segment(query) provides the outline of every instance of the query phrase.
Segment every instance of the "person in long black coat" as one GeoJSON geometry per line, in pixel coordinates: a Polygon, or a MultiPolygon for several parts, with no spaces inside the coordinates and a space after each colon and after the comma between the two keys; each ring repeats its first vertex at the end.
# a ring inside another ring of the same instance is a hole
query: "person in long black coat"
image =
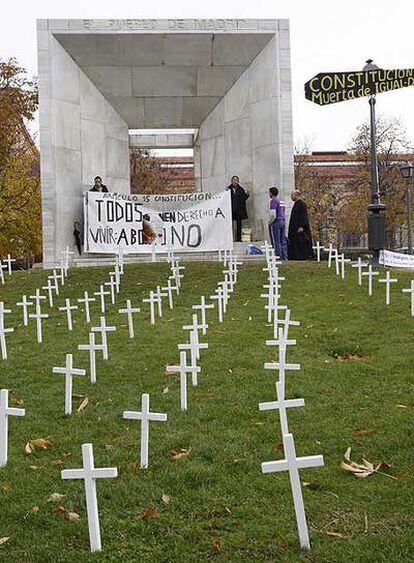
{"type": "Polygon", "coordinates": [[[307,207],[304,201],[300,198],[300,194],[299,190],[294,190],[291,195],[291,198],[294,202],[290,218],[288,234],[289,245],[288,246],[288,256],[289,260],[305,260],[312,257],[312,244],[311,233],[308,214],[307,207]]]}
{"type": "Polygon", "coordinates": [[[241,242],[242,226],[242,221],[248,218],[246,204],[246,202],[250,195],[249,191],[244,189],[239,183],[239,177],[235,174],[231,179],[231,184],[226,188],[231,191],[231,198],[232,216],[232,220],[236,222],[236,242],[241,242]]]}

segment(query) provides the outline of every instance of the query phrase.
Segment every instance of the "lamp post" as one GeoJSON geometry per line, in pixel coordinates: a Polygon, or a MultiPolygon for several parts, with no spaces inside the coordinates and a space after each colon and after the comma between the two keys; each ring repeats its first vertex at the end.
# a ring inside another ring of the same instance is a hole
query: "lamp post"
{"type": "MultiPolygon", "coordinates": [[[[378,172],[378,164],[376,140],[376,120],[375,113],[376,95],[372,93],[369,97],[370,113],[370,134],[371,166],[371,204],[368,205],[368,242],[369,248],[373,253],[372,265],[379,266],[379,251],[385,247],[385,216],[380,213],[386,210],[386,205],[380,203],[380,198],[378,172]]],[[[372,59],[368,59],[365,66],[363,67],[363,71],[370,71],[379,69],[379,67],[373,63],[372,59]]]]}
{"type": "Polygon", "coordinates": [[[406,193],[407,215],[408,246],[408,253],[412,254],[412,215],[412,188],[414,181],[414,165],[408,162],[400,167],[400,172],[402,177],[408,180],[408,184],[406,193]]]}

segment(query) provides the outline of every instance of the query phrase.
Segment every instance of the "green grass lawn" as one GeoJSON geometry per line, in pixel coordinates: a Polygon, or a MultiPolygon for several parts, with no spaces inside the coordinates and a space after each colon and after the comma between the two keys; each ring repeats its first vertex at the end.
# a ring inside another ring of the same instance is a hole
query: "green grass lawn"
{"type": "MultiPolygon", "coordinates": [[[[74,377],[74,393],[89,396],[90,403],[80,414],[75,412],[82,398],[74,398],[74,415],[64,416],[64,377],[52,374],[52,367],[64,365],[65,353],[74,353],[74,366],[88,368],[88,353],[77,351],[77,345],[88,341],[88,328],[80,313],[76,314],[73,334],[67,331],[65,314],[54,310],[44,325],[44,343],[38,346],[34,322],[23,328],[20,309],[14,303],[44,284],[48,272],[16,273],[0,291],[0,297],[14,313],[7,316],[6,326],[18,327],[7,337],[9,360],[0,362],[0,387],[12,389],[26,410],[25,418],[9,418],[9,463],[0,472],[0,535],[11,538],[0,547],[0,560],[7,562],[114,561],[173,562],[306,561],[329,562],[414,561],[413,328],[408,295],[400,293],[411,277],[399,272],[399,283],[392,290],[392,305],[384,305],[384,287],[375,280],[373,299],[357,283],[354,269],[343,282],[323,264],[308,263],[284,265],[283,299],[302,326],[290,330],[298,342],[287,358],[302,365],[301,371],[287,373],[286,397],[304,397],[305,407],[287,411],[298,455],[324,454],[326,467],[302,470],[303,493],[313,549],[305,554],[299,547],[288,473],[262,474],[260,462],[283,458],[277,411],[259,412],[258,402],[274,400],[276,372],[262,369],[264,362],[274,360],[276,350],[264,344],[272,336],[260,294],[266,279],[262,263],[244,264],[223,325],[213,319],[206,338],[210,348],[202,353],[198,388],[188,387],[188,413],[179,412],[179,380],[164,373],[166,364],[178,362],[177,344],[187,337],[181,326],[191,320],[191,307],[202,294],[210,296],[222,274],[217,263],[188,263],[177,306],[151,328],[147,304],[135,318],[136,339],[129,340],[126,317],[116,312],[129,297],[135,306],[168,275],[168,264],[127,265],[117,305],[107,313],[107,322],[118,326],[117,332],[109,334],[109,361],[97,361],[97,384],[93,387],[86,378],[74,377]],[[81,467],[81,444],[93,442],[96,467],[119,467],[119,478],[97,481],[103,552],[90,554],[83,481],[61,481],[60,469],[81,467]],[[139,470],[139,421],[122,420],[123,410],[140,410],[141,393],[150,393],[151,410],[168,413],[168,422],[150,424],[149,470],[139,470]],[[397,479],[376,473],[361,481],[339,467],[347,446],[352,446],[352,458],[391,465],[383,470],[397,479]],[[36,438],[47,438],[53,447],[27,455],[24,451],[25,443],[36,438]],[[364,358],[340,362],[335,356],[346,351],[364,358]],[[58,507],[80,514],[80,521],[69,521],[58,507]],[[150,506],[157,510],[159,519],[139,518],[150,506]],[[182,447],[191,453],[175,460],[169,452],[182,447]],[[52,492],[67,495],[61,501],[47,501],[52,492]]],[[[66,297],[79,298],[83,289],[97,290],[109,269],[72,269],[58,304],[66,297]]],[[[98,321],[98,303],[92,305],[92,319],[98,321]]]]}

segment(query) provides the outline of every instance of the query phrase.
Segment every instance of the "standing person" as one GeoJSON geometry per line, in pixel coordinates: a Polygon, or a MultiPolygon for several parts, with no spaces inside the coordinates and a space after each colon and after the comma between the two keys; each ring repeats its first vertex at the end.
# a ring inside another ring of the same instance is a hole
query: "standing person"
{"type": "Polygon", "coordinates": [[[291,213],[288,232],[289,246],[288,255],[290,260],[305,260],[311,258],[312,254],[310,250],[312,247],[311,234],[307,209],[307,207],[303,200],[301,199],[299,190],[294,190],[291,195],[291,198],[294,203],[291,213]]]}
{"type": "Polygon", "coordinates": [[[107,186],[102,183],[102,179],[100,176],[96,176],[94,179],[94,184],[92,188],[89,190],[92,192],[107,192],[109,191],[107,187],[107,186]]]}
{"type": "Polygon", "coordinates": [[[226,188],[231,191],[231,198],[232,216],[232,220],[236,222],[236,242],[241,242],[242,226],[242,221],[248,218],[246,206],[246,202],[250,195],[249,191],[244,189],[239,183],[239,177],[235,174],[231,179],[231,184],[226,188]]]}
{"type": "Polygon", "coordinates": [[[269,233],[271,242],[277,256],[282,260],[287,260],[287,245],[285,233],[285,203],[279,196],[278,188],[272,186],[269,190],[270,203],[269,208],[269,233]]]}

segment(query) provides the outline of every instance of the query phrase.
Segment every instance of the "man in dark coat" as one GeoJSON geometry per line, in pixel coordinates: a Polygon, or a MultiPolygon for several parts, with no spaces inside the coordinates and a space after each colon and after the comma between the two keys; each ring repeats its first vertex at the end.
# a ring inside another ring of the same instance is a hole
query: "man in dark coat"
{"type": "Polygon", "coordinates": [[[294,202],[290,218],[288,234],[289,243],[288,252],[289,260],[305,260],[311,258],[312,254],[312,242],[307,207],[303,200],[301,199],[299,190],[294,190],[291,195],[291,198],[294,202]]]}
{"type": "Polygon", "coordinates": [[[246,206],[246,202],[250,195],[249,191],[245,190],[239,183],[239,177],[235,175],[231,177],[231,184],[226,188],[231,191],[231,198],[232,216],[232,220],[236,222],[236,242],[241,242],[242,226],[242,221],[248,218],[246,206]]]}
{"type": "Polygon", "coordinates": [[[96,176],[94,179],[94,184],[92,188],[89,190],[92,192],[108,192],[108,190],[107,186],[102,183],[102,179],[100,176],[96,176]]]}

